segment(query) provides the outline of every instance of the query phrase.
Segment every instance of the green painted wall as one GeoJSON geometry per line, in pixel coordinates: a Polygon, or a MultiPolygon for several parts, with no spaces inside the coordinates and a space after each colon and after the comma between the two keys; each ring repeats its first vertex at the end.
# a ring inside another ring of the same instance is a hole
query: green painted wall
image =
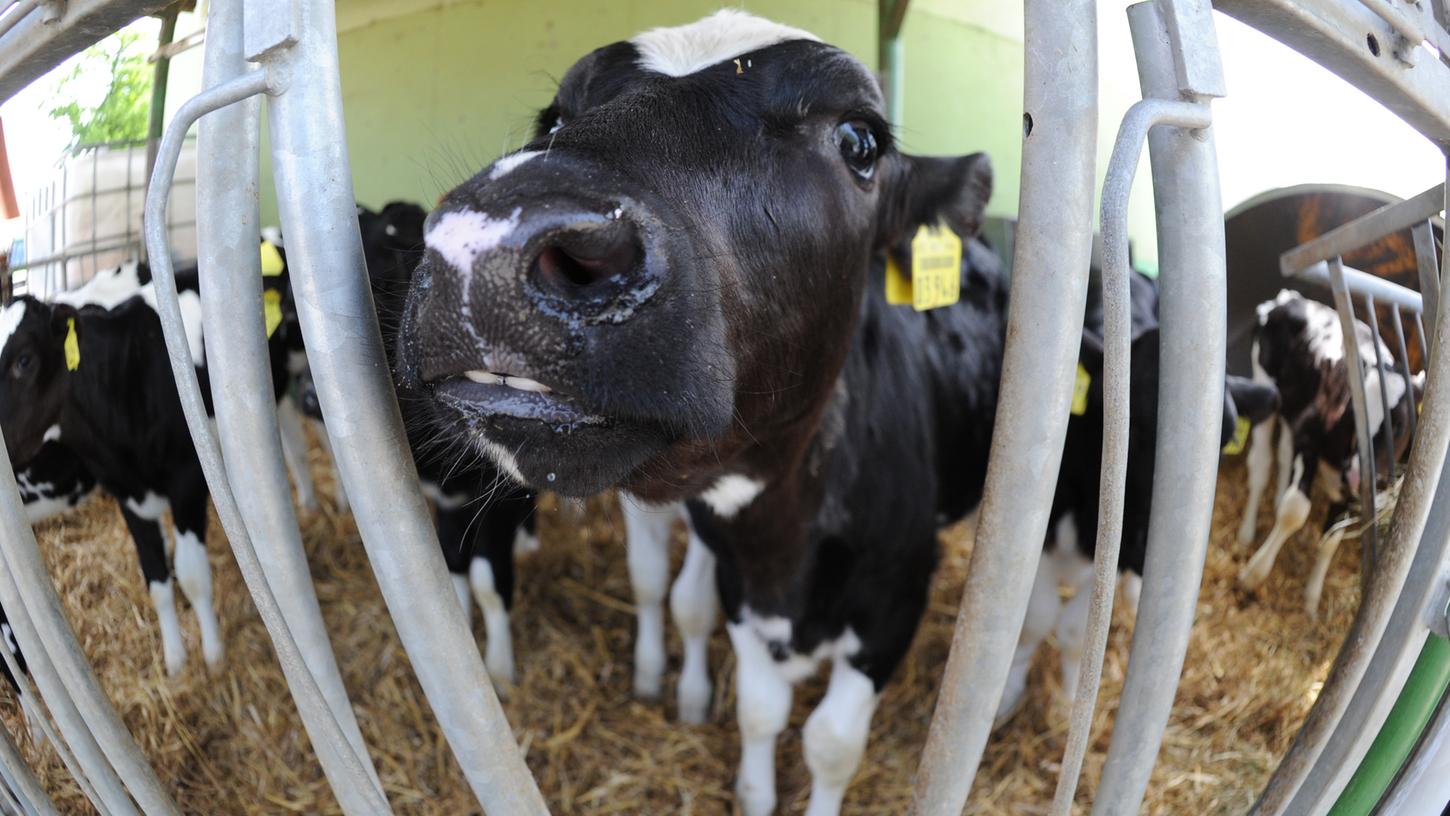
{"type": "MultiPolygon", "coordinates": [[[[720,7],[718,0],[618,0],[612,2],[480,0],[338,0],[339,43],[349,144],[358,201],[374,206],[398,197],[431,204],[442,192],[525,140],[535,111],[550,100],[556,78],[587,51],[653,26],[687,23],[720,7]]],[[[996,189],[988,210],[999,217],[1016,215],[1021,148],[1022,72],[1022,15],[1020,3],[1003,0],[913,0],[904,29],[906,96],[904,121],[897,125],[902,144],[908,151],[937,154],[988,151],[996,168],[996,189]]],[[[816,33],[876,67],[876,0],[748,0],[734,5],[816,33]]],[[[1138,96],[1122,3],[1102,0],[1100,30],[1102,58],[1098,172],[1101,177],[1120,115],[1138,96]]],[[[1140,170],[1130,222],[1139,258],[1153,264],[1152,205],[1146,170],[1140,170]]],[[[178,64],[173,74],[190,74],[191,83],[174,79],[173,107],[193,91],[200,74],[178,64]]],[[[263,222],[276,222],[276,207],[269,194],[263,203],[263,222]]]]}

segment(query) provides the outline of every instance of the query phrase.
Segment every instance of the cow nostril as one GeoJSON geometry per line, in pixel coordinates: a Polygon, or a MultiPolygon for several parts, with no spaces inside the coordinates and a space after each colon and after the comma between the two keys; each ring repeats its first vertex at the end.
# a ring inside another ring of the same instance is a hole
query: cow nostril
{"type": "Polygon", "coordinates": [[[534,261],[534,272],[541,279],[557,288],[585,288],[621,276],[633,270],[639,264],[642,253],[636,238],[632,233],[618,233],[607,236],[592,231],[557,236],[539,252],[534,261]]]}

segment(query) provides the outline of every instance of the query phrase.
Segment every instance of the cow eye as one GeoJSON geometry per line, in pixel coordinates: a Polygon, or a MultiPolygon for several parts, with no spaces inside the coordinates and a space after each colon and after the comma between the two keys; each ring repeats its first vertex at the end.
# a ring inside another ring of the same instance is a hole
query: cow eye
{"type": "Polygon", "coordinates": [[[19,378],[28,372],[33,362],[32,356],[28,353],[21,353],[12,364],[12,377],[19,378]]]}
{"type": "Polygon", "coordinates": [[[878,153],[878,147],[875,134],[870,125],[861,120],[849,120],[838,125],[836,132],[837,145],[843,158],[852,171],[862,179],[868,179],[872,176],[878,153]]]}

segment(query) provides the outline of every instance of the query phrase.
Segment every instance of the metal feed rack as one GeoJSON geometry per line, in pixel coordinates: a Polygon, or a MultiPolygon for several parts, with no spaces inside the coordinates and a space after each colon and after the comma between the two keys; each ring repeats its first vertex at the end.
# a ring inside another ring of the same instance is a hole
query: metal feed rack
{"type": "MultiPolygon", "coordinates": [[[[343,690],[303,558],[271,406],[256,402],[269,392],[257,254],[259,110],[265,96],[280,211],[303,329],[331,441],[371,563],[404,647],[465,776],[484,809],[493,814],[545,813],[545,802],[523,762],[453,594],[416,479],[392,390],[363,264],[343,129],[333,4],[328,0],[246,0],[212,0],[202,93],[181,107],[162,144],[147,206],[147,237],[173,368],[219,515],[327,778],[346,814],[390,813],[343,690]],[[198,233],[209,364],[218,368],[216,435],[205,420],[174,291],[174,271],[162,226],[176,158],[186,129],[199,120],[198,233]]],[[[1101,521],[1088,643],[1053,813],[1070,812],[1098,685],[1114,584],[1126,457],[1128,318],[1125,200],[1143,141],[1150,146],[1161,254],[1162,383],[1150,546],[1128,673],[1093,813],[1132,813],[1140,807],[1167,721],[1192,625],[1206,549],[1218,456],[1225,341],[1223,228],[1209,102],[1225,93],[1209,7],[1204,0],[1153,0],[1128,9],[1144,98],[1124,119],[1102,195],[1106,430],[1101,521]]],[[[999,417],[968,582],[917,784],[916,813],[960,814],[990,731],[1042,546],[1068,415],[1080,326],[1054,317],[1083,313],[1091,247],[1097,119],[1096,0],[1026,0],[1026,87],[1021,203],[999,417]]],[[[1255,807],[1264,814],[1323,812],[1346,790],[1396,703],[1409,671],[1406,660],[1444,637],[1450,482],[1440,483],[1450,431],[1450,359],[1438,334],[1429,348],[1428,390],[1394,518],[1376,553],[1360,613],[1300,736],[1255,807]]],[[[63,614],[6,467],[0,472],[0,597],[78,782],[102,814],[172,814],[177,809],[104,696],[63,614]]],[[[1221,0],[1218,7],[1301,50],[1376,97],[1439,145],[1450,144],[1450,74],[1447,0],[1221,0]]],[[[70,55],[166,0],[22,0],[0,15],[0,100],[70,55]]],[[[1437,729],[1375,788],[1402,802],[1423,794],[1450,728],[1450,714],[1431,703],[1418,718],[1437,729]]],[[[0,811],[47,815],[54,808],[6,735],[0,732],[0,811]]],[[[1439,287],[1426,287],[1425,306],[1433,324],[1439,287]]],[[[1442,210],[1444,192],[1412,200],[1442,210]]]]}

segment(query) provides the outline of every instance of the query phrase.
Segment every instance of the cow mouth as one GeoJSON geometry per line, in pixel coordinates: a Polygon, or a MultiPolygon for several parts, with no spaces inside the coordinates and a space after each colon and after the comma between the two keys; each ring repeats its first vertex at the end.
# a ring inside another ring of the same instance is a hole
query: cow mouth
{"type": "Polygon", "coordinates": [[[574,398],[534,379],[518,375],[475,369],[441,379],[432,384],[437,400],[466,419],[485,420],[497,417],[509,417],[521,420],[530,420],[555,426],[558,431],[565,432],[588,426],[606,424],[606,419],[581,407],[574,398]]]}

